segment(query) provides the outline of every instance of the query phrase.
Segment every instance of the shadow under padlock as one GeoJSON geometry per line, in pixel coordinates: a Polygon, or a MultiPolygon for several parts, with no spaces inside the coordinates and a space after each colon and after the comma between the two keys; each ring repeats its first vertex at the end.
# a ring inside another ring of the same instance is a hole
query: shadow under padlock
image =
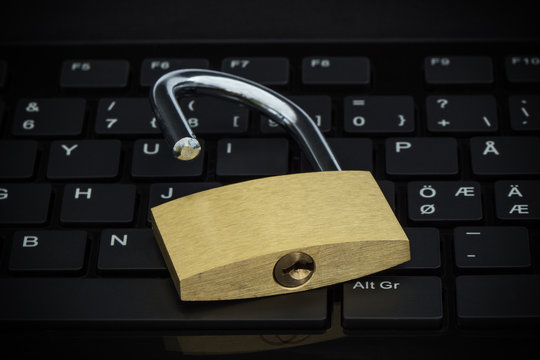
{"type": "Polygon", "coordinates": [[[151,100],[163,133],[178,159],[188,161],[196,157],[201,149],[178,103],[177,97],[190,94],[204,94],[234,100],[255,108],[286,129],[297,142],[317,172],[268,177],[215,188],[170,201],[151,209],[153,230],[182,301],[226,300],[259,297],[308,290],[354,279],[392,267],[410,259],[409,241],[373,177],[369,171],[342,171],[329,146],[315,124],[301,108],[279,94],[257,83],[229,74],[207,70],[189,69],[171,72],[160,78],[153,88],[151,100]]]}

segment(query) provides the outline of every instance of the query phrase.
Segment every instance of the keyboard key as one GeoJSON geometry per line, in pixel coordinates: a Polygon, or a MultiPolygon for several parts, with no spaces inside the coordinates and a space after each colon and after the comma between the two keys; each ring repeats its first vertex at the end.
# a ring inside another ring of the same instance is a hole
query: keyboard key
{"type": "Polygon", "coordinates": [[[81,326],[104,329],[188,329],[281,329],[285,330],[298,329],[323,329],[327,322],[327,289],[320,289],[292,294],[239,301],[192,303],[181,302],[171,280],[159,278],[28,278],[8,279],[2,278],[0,282],[0,293],[11,295],[0,297],[0,321],[39,322],[49,327],[81,326]]]}
{"type": "Polygon", "coordinates": [[[388,175],[454,175],[458,173],[458,162],[457,143],[455,139],[451,138],[390,138],[386,140],[386,170],[388,175]]]}
{"type": "Polygon", "coordinates": [[[369,59],[365,57],[309,57],[302,60],[302,80],[304,84],[329,85],[369,85],[371,72],[369,59]]]}
{"type": "Polygon", "coordinates": [[[429,182],[412,182],[408,183],[408,210],[409,218],[414,221],[457,221],[478,220],[482,219],[482,211],[481,190],[480,186],[477,182],[465,181],[433,181],[429,182]]]}
{"type": "Polygon", "coordinates": [[[439,95],[435,96],[428,96],[426,100],[427,126],[429,131],[436,132],[485,132],[496,131],[498,127],[497,110],[495,98],[487,95],[483,96],[456,96],[439,95]]]}
{"type": "Polygon", "coordinates": [[[34,172],[36,161],[38,142],[27,140],[20,140],[16,141],[4,140],[0,142],[0,179],[23,179],[32,177],[34,172]]]}
{"type": "Polygon", "coordinates": [[[183,111],[192,130],[197,134],[238,134],[247,132],[249,120],[249,110],[244,106],[218,98],[206,97],[185,97],[180,100],[180,104],[183,111]]]}
{"type": "Polygon", "coordinates": [[[133,221],[135,205],[136,190],[134,184],[69,184],[64,187],[64,191],[60,217],[61,222],[67,224],[75,223],[86,224],[93,224],[129,223],[133,221]]]}
{"type": "MultiPolygon", "coordinates": [[[[343,170],[362,170],[373,171],[373,145],[372,140],[361,138],[328,138],[327,141],[330,146],[343,170]]],[[[304,155],[302,153],[302,161],[301,163],[303,171],[313,171],[313,168],[304,155]]]]}
{"type": "Polygon", "coordinates": [[[87,237],[86,231],[19,231],[14,234],[9,263],[9,270],[14,271],[51,272],[53,271],[73,272],[82,270],[84,265],[87,237]]]}
{"type": "Polygon", "coordinates": [[[525,136],[515,137],[509,136],[507,137],[474,137],[470,141],[472,169],[474,174],[479,175],[517,175],[540,174],[540,163],[536,155],[540,153],[540,137],[532,136],[525,136]]]}
{"type": "Polygon", "coordinates": [[[497,218],[505,220],[540,220],[540,181],[528,180],[520,180],[518,181],[499,181],[495,182],[495,201],[497,218]]]}
{"type": "Polygon", "coordinates": [[[61,71],[60,86],[67,88],[122,88],[127,85],[129,72],[129,63],[124,60],[68,60],[63,62],[61,71]]]}
{"type": "Polygon", "coordinates": [[[509,82],[516,83],[535,83],[540,82],[540,56],[534,55],[526,55],[524,56],[512,56],[506,57],[505,61],[506,77],[509,82]]]}
{"type": "Polygon", "coordinates": [[[221,184],[216,182],[195,182],[191,183],[170,183],[152,184],[150,187],[150,192],[149,199],[147,221],[151,222],[151,214],[150,210],[151,208],[172,200],[206,190],[221,186],[221,184]]]}
{"type": "Polygon", "coordinates": [[[409,328],[413,329],[428,328],[437,328],[441,326],[443,317],[441,280],[437,277],[387,276],[363,278],[343,284],[343,299],[342,322],[344,328],[349,329],[387,328],[396,329],[409,328]]]}
{"type": "MultiPolygon", "coordinates": [[[[140,139],[134,142],[131,172],[133,177],[147,179],[183,177],[199,177],[203,174],[204,154],[202,151],[194,160],[186,161],[179,160],[173,156],[172,152],[164,140],[140,139]]],[[[204,142],[200,138],[199,140],[204,152],[204,142]]]]}
{"type": "Polygon", "coordinates": [[[50,149],[47,171],[47,177],[50,179],[92,179],[113,178],[118,175],[122,143],[118,140],[77,140],[73,141],[52,141],[50,149]]]}
{"type": "Polygon", "coordinates": [[[524,131],[535,131],[540,130],[540,96],[529,95],[509,96],[509,107],[510,123],[513,130],[524,131]]]}
{"type": "Polygon", "coordinates": [[[51,195],[51,186],[48,184],[0,184],[0,224],[44,224],[47,220],[51,195]]]}
{"type": "Polygon", "coordinates": [[[454,229],[454,247],[456,267],[463,269],[500,268],[522,268],[531,266],[530,246],[527,229],[524,227],[506,227],[498,226],[496,227],[458,227],[454,229]]]}
{"type": "Polygon", "coordinates": [[[404,132],[413,132],[415,120],[413,98],[409,96],[365,96],[363,97],[346,97],[344,100],[344,128],[346,132],[353,133],[381,133],[404,132]]]}
{"type": "Polygon", "coordinates": [[[411,260],[397,266],[391,269],[400,270],[406,269],[409,270],[432,270],[439,269],[441,265],[440,246],[440,241],[439,230],[436,228],[419,228],[405,227],[404,230],[409,240],[410,248],[411,260]]]}
{"type": "Polygon", "coordinates": [[[141,135],[160,134],[161,132],[154,113],[151,107],[149,100],[145,98],[105,98],[99,100],[96,121],[95,130],[97,134],[106,135],[141,135]]]}
{"type": "Polygon", "coordinates": [[[529,324],[537,324],[540,319],[540,275],[525,275],[496,275],[474,276],[461,276],[456,279],[457,313],[458,319],[462,326],[469,327],[517,326],[529,324]]]}
{"type": "Polygon", "coordinates": [[[243,58],[231,57],[223,60],[222,65],[222,71],[246,78],[265,85],[286,85],[289,81],[289,62],[287,58],[273,57],[257,57],[243,58]]]}
{"type": "Polygon", "coordinates": [[[387,201],[393,211],[395,212],[396,207],[395,192],[395,186],[393,182],[386,180],[379,180],[377,182],[387,201]]]}
{"type": "Polygon", "coordinates": [[[493,71],[493,66],[491,58],[482,56],[431,56],[425,58],[424,66],[425,74],[425,80],[427,84],[490,84],[494,82],[493,71]]]}
{"type": "Polygon", "coordinates": [[[288,168],[289,145],[287,139],[278,138],[273,139],[222,139],[218,141],[217,150],[217,156],[216,175],[223,176],[240,177],[282,175],[287,173],[288,168]]]}
{"type": "Polygon", "coordinates": [[[207,69],[209,66],[209,62],[207,59],[195,58],[150,58],[143,61],[141,66],[140,81],[140,85],[147,87],[152,86],[164,74],[175,70],[195,68],[200,69],[207,69]]]}
{"type": "Polygon", "coordinates": [[[22,99],[18,101],[16,109],[12,131],[13,135],[28,136],[64,136],[79,135],[82,131],[85,114],[86,101],[84,99],[72,98],[70,99],[22,99]]]}
{"type": "Polygon", "coordinates": [[[1,99],[0,101],[0,127],[1,127],[3,119],[4,113],[5,104],[4,103],[1,99]]]}
{"type": "MultiPolygon", "coordinates": [[[[328,96],[289,96],[288,98],[302,108],[312,119],[317,125],[321,132],[326,133],[330,131],[332,127],[331,116],[332,111],[331,104],[331,98],[328,96]]],[[[286,132],[281,126],[272,120],[265,116],[261,116],[261,132],[264,134],[285,134],[286,132]]]]}
{"type": "Polygon", "coordinates": [[[166,266],[158,246],[151,229],[106,229],[101,234],[97,270],[104,271],[147,271],[166,270],[166,266]]]}
{"type": "Polygon", "coordinates": [[[0,88],[2,88],[5,86],[7,77],[7,64],[5,61],[1,60],[0,61],[0,88]]]}

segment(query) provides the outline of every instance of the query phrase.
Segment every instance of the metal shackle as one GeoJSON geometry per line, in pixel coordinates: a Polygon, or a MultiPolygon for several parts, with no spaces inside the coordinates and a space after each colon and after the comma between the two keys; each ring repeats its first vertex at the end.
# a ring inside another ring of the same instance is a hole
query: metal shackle
{"type": "Polygon", "coordinates": [[[168,143],[172,148],[174,156],[182,160],[191,160],[199,154],[201,147],[190,127],[186,118],[178,103],[177,97],[188,95],[207,95],[237,101],[256,109],[283,127],[299,145],[315,170],[324,171],[339,171],[341,168],[331,149],[315,123],[306,112],[290,100],[274,91],[255,82],[229,74],[215,71],[195,69],[187,69],[170,72],[162,76],[155,84],[151,93],[151,102],[163,134],[168,143]]]}

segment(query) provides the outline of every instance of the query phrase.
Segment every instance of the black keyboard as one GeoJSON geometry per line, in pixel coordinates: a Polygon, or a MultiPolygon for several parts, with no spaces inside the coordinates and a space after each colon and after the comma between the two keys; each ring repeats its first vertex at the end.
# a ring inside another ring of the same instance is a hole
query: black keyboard
{"type": "Polygon", "coordinates": [[[29,353],[61,345],[84,354],[82,344],[104,342],[116,351],[129,342],[132,355],[145,353],[146,348],[158,347],[171,356],[218,353],[235,359],[245,352],[258,352],[258,356],[308,355],[312,358],[358,358],[359,354],[400,355],[403,350],[415,358],[441,358],[440,351],[465,356],[472,347],[496,356],[501,349],[532,347],[540,337],[540,46],[537,42],[441,43],[267,43],[263,44],[213,43],[170,45],[93,45],[3,46],[0,51],[0,326],[6,344],[30,343],[29,353]],[[411,261],[365,278],[312,291],[249,300],[191,303],[180,301],[151,231],[148,209],[166,201],[200,191],[253,178],[313,171],[298,147],[274,122],[243,106],[212,98],[196,97],[181,99],[190,125],[202,141],[204,154],[192,162],[179,162],[170,156],[149,103],[149,88],[161,74],[180,68],[218,69],[257,81],[293,99],[310,114],[326,137],[345,170],[371,170],[410,240],[411,261]]]}

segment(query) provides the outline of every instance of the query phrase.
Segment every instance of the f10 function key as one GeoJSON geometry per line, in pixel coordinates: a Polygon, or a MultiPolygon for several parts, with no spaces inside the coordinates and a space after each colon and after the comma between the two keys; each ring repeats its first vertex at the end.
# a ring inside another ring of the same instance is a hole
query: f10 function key
{"type": "Polygon", "coordinates": [[[540,82],[540,55],[534,56],[511,56],[507,57],[505,63],[507,80],[510,82],[519,83],[531,83],[540,82]]]}

